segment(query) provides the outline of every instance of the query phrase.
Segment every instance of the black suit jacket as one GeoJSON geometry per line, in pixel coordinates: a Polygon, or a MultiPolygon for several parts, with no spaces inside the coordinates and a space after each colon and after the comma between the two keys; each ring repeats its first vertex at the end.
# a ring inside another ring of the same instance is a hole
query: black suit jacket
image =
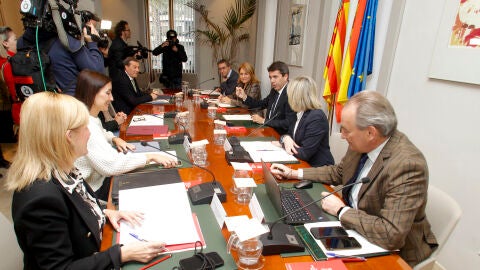
{"type": "Polygon", "coordinates": [[[220,86],[222,95],[228,96],[226,95],[233,95],[231,94],[235,93],[236,87],[238,83],[239,75],[235,70],[230,70],[232,71],[230,75],[230,77],[228,77],[226,81],[222,82],[220,86]]]}
{"type": "MultiPolygon", "coordinates": [[[[55,178],[49,181],[38,180],[21,191],[14,192],[12,206],[12,214],[16,236],[24,255],[24,269],[108,269],[120,267],[120,245],[115,245],[103,252],[99,252],[101,238],[97,220],[91,212],[90,208],[76,192],[69,194],[55,178]]],[[[94,194],[89,185],[85,184],[89,193],[94,194]]]]}
{"type": "Polygon", "coordinates": [[[112,81],[112,91],[114,99],[112,104],[117,112],[123,112],[128,115],[137,105],[147,102],[152,101],[152,98],[150,94],[143,93],[138,86],[136,80],[134,80],[136,87],[137,91],[135,91],[133,86],[128,75],[124,72],[119,73],[118,77],[112,81]]]}
{"type": "Polygon", "coordinates": [[[327,117],[321,109],[316,110],[311,110],[305,111],[298,125],[295,135],[294,137],[293,134],[295,123],[290,126],[288,134],[293,138],[296,144],[301,147],[295,149],[299,152],[295,156],[300,159],[307,161],[312,167],[317,167],[325,165],[334,165],[334,160],[329,148],[329,130],[327,117]]]}
{"type": "Polygon", "coordinates": [[[284,88],[276,106],[274,110],[273,109],[275,104],[278,92],[274,89],[272,89],[267,97],[261,100],[256,100],[248,96],[244,102],[249,108],[267,109],[265,120],[265,122],[268,121],[267,125],[273,128],[281,135],[285,134],[289,131],[289,126],[295,124],[296,120],[296,113],[292,111],[292,110],[288,102],[287,89],[288,84],[284,88]],[[270,112],[272,110],[271,116],[273,119],[270,121],[270,112]],[[274,118],[275,115],[278,115],[274,118]]]}
{"type": "Polygon", "coordinates": [[[123,40],[119,37],[118,37],[112,40],[112,42],[111,46],[110,46],[108,55],[109,63],[108,70],[109,68],[109,76],[112,80],[116,78],[121,72],[124,68],[123,59],[125,58],[125,54],[128,47],[128,44],[123,40]]]}

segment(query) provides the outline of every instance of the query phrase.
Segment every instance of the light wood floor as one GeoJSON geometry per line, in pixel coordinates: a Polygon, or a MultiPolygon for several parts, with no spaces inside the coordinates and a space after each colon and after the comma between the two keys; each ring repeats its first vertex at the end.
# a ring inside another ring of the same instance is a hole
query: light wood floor
{"type": "MultiPolygon", "coordinates": [[[[5,190],[3,178],[0,178],[0,212],[4,214],[5,216],[11,220],[11,210],[12,192],[8,191],[5,190]]],[[[11,161],[16,153],[17,145],[16,143],[3,143],[1,144],[4,157],[8,160],[11,161]]],[[[4,176],[6,175],[7,171],[6,169],[2,168],[0,168],[0,173],[4,176]]]]}

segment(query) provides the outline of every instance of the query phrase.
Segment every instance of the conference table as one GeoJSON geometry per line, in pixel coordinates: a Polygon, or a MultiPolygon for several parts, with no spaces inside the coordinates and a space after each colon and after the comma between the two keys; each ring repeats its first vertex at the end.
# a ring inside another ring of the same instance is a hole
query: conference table
{"type": "MultiPolygon", "coordinates": [[[[190,124],[188,131],[194,141],[206,139],[210,142],[206,147],[208,155],[208,163],[206,168],[214,172],[217,181],[220,181],[227,192],[227,200],[222,204],[226,211],[228,216],[247,215],[251,217],[248,205],[240,205],[234,201],[234,195],[229,191],[233,184],[232,178],[233,168],[226,162],[223,146],[213,144],[214,119],[208,116],[207,109],[202,108],[191,99],[186,99],[182,108],[177,107],[173,104],[156,105],[148,104],[142,104],[137,106],[138,110],[134,110],[129,116],[127,120],[120,128],[120,137],[128,141],[152,140],[152,136],[126,136],[126,130],[133,116],[137,114],[165,112],[177,110],[178,111],[190,111],[190,124]]],[[[403,270],[412,268],[397,254],[388,255],[368,258],[366,262],[345,262],[347,269],[388,269],[392,270],[401,269],[403,270]]],[[[312,256],[283,257],[279,255],[270,255],[265,257],[265,264],[263,269],[285,269],[285,263],[300,262],[309,262],[313,261],[312,256]]],[[[179,169],[179,173],[183,181],[209,182],[213,179],[207,172],[195,167],[179,169]]],[[[274,129],[267,127],[261,127],[259,128],[247,128],[247,132],[235,134],[237,137],[245,136],[254,130],[254,136],[280,138],[274,129]]],[[[103,236],[101,250],[105,250],[112,245],[113,229],[111,225],[107,223],[103,230],[103,236]]],[[[261,172],[252,174],[256,184],[263,184],[263,176],[261,172]]],[[[247,113],[247,110],[240,108],[227,109],[227,113],[247,113]]],[[[306,163],[302,161],[297,164],[288,164],[292,168],[301,168],[310,166],[306,163]]],[[[222,233],[227,242],[230,234],[224,226],[222,233]]],[[[173,134],[184,131],[176,126],[174,130],[170,130],[173,134]]],[[[115,207],[109,198],[108,208],[114,209],[115,207]]],[[[163,269],[157,265],[154,269],[163,269]]],[[[325,188],[331,190],[330,186],[325,188]]],[[[224,267],[220,269],[228,269],[224,267]]]]}

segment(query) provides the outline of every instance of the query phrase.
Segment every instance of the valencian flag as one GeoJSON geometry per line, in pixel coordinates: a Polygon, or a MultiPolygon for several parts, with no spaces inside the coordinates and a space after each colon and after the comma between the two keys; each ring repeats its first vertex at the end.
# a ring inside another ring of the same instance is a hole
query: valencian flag
{"type": "Polygon", "coordinates": [[[343,104],[347,102],[349,97],[365,88],[366,76],[371,73],[373,64],[373,57],[375,30],[376,14],[378,0],[358,0],[358,3],[347,49],[340,76],[340,84],[336,101],[336,118],[339,123],[341,119],[341,112],[343,104]]]}
{"type": "Polygon", "coordinates": [[[333,109],[332,107],[335,101],[335,95],[337,92],[340,85],[340,73],[342,65],[347,23],[350,3],[350,0],[342,0],[340,4],[332,36],[327,59],[324,71],[325,84],[323,96],[328,106],[329,113],[333,109]]]}

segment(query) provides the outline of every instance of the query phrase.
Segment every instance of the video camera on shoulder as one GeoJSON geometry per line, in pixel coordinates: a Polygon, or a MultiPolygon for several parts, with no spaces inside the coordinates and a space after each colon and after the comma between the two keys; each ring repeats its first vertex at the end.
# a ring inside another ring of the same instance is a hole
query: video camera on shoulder
{"type": "Polygon", "coordinates": [[[148,58],[148,53],[152,52],[151,50],[145,47],[138,41],[137,42],[137,46],[128,46],[124,51],[124,58],[131,56],[135,56],[137,60],[141,60],[145,58],[148,58]]]}

